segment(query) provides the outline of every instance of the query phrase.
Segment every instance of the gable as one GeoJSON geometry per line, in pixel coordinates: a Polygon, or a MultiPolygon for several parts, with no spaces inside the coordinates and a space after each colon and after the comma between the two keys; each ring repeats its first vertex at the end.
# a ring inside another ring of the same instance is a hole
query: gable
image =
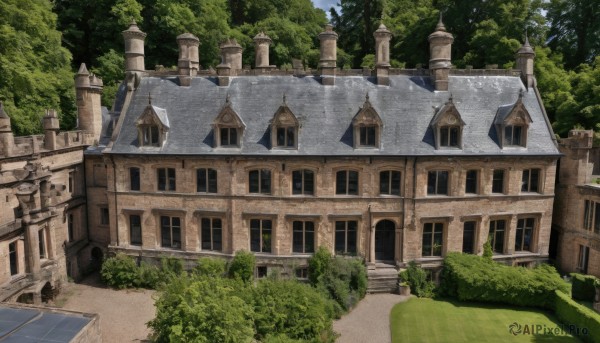
{"type": "Polygon", "coordinates": [[[157,125],[162,127],[163,129],[168,130],[170,126],[166,110],[149,104],[144,110],[140,116],[136,119],[136,125],[157,125]]]}
{"type": "Polygon", "coordinates": [[[245,125],[241,118],[232,107],[229,96],[227,96],[226,103],[222,108],[220,112],[214,120],[212,125],[219,127],[226,127],[245,128],[245,125]]]}
{"type": "Polygon", "coordinates": [[[377,111],[373,107],[369,100],[369,96],[367,93],[365,101],[363,105],[355,116],[352,120],[352,124],[356,126],[357,125],[362,125],[369,126],[373,125],[382,126],[383,124],[382,120],[377,111]]]}
{"type": "Polygon", "coordinates": [[[431,124],[433,127],[448,126],[464,126],[465,124],[460,113],[454,104],[452,97],[437,111],[432,119],[431,124]]]}

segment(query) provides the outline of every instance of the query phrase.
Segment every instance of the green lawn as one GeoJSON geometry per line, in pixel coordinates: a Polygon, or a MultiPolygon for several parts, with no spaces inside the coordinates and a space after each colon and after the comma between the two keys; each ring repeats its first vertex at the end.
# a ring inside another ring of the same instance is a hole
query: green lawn
{"type": "Polygon", "coordinates": [[[531,327],[537,325],[541,328],[558,328],[560,324],[554,315],[545,311],[534,309],[485,304],[463,303],[452,300],[439,300],[412,298],[406,302],[396,305],[392,310],[390,318],[392,339],[394,343],[403,343],[426,342],[430,343],[493,342],[581,342],[577,338],[561,333],[557,336],[541,333],[537,334],[531,333],[531,327]],[[521,326],[521,333],[514,335],[509,332],[509,325],[516,323],[521,326]],[[529,329],[530,334],[523,334],[529,329]]]}

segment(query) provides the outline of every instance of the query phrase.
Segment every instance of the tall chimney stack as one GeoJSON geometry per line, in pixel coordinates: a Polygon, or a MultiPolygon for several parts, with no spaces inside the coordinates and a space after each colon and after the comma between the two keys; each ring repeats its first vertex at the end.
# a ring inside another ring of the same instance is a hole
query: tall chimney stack
{"type": "Polygon", "coordinates": [[[272,41],[269,36],[263,32],[259,32],[253,39],[255,44],[255,68],[261,71],[265,71],[274,67],[269,64],[269,48],[272,41]]]}
{"type": "Polygon", "coordinates": [[[430,74],[434,85],[434,89],[438,91],[448,91],[449,72],[451,65],[451,46],[454,39],[451,33],[447,32],[442,20],[442,16],[440,12],[440,17],[435,32],[429,35],[428,40],[430,44],[430,59],[429,64],[430,74]]]}
{"type": "Polygon", "coordinates": [[[190,86],[191,82],[191,78],[196,76],[199,69],[199,54],[198,49],[199,43],[199,39],[191,33],[185,33],[177,36],[177,42],[179,47],[178,70],[178,75],[181,86],[190,86]]]}
{"type": "Polygon", "coordinates": [[[218,80],[219,86],[229,86],[229,76],[236,76],[238,72],[242,70],[242,48],[235,39],[228,39],[220,45],[221,55],[221,63],[217,67],[218,80]]]}
{"type": "Polygon", "coordinates": [[[135,89],[138,85],[142,75],[145,71],[144,52],[144,41],[147,34],[140,30],[135,21],[132,21],[128,29],[122,32],[125,44],[125,62],[126,80],[129,91],[135,89]]]}
{"type": "Polygon", "coordinates": [[[375,64],[377,80],[377,85],[384,85],[389,86],[389,78],[390,58],[390,40],[392,36],[391,32],[387,28],[382,22],[378,29],[374,32],[375,44],[375,64]]]}
{"type": "Polygon", "coordinates": [[[333,27],[330,23],[325,26],[325,31],[320,33],[318,37],[320,41],[320,59],[319,66],[321,70],[322,85],[334,85],[335,83],[337,52],[337,42],[338,34],[333,31],[333,27]]]}

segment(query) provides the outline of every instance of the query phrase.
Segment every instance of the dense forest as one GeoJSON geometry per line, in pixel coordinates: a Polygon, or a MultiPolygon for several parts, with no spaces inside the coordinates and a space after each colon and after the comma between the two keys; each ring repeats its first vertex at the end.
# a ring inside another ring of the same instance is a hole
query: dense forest
{"type": "MultiPolygon", "coordinates": [[[[58,108],[63,129],[74,128],[76,115],[73,76],[80,63],[85,62],[92,71],[102,77],[105,85],[103,101],[109,108],[123,73],[123,44],[121,33],[133,18],[148,35],[146,41],[146,67],[151,68],[156,65],[175,66],[177,59],[176,36],[184,32],[191,32],[200,38],[200,63],[205,69],[219,64],[218,43],[228,37],[235,38],[244,47],[243,62],[252,66],[254,58],[253,36],[262,30],[272,38],[271,63],[283,67],[289,66],[293,57],[302,60],[306,66],[316,68],[319,56],[319,44],[317,36],[329,19],[324,11],[315,7],[310,0],[14,0],[0,0],[0,100],[11,117],[15,133],[19,135],[39,133],[41,129],[41,116],[45,108],[58,108]]],[[[536,53],[535,69],[538,85],[556,133],[564,137],[573,126],[594,129],[600,136],[600,1],[594,0],[339,0],[339,12],[330,8],[329,17],[339,35],[338,48],[338,68],[372,67],[374,62],[374,39],[372,34],[382,21],[393,33],[391,53],[393,67],[411,68],[428,65],[428,35],[433,31],[441,11],[446,29],[456,37],[452,49],[452,62],[458,68],[469,66],[480,69],[492,63],[502,68],[514,68],[516,51],[522,43],[526,33],[536,53]]]]}

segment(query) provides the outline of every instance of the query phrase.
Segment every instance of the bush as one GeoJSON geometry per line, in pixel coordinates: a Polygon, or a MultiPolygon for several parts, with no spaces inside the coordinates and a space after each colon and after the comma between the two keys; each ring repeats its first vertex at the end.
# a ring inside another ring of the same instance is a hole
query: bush
{"type": "Polygon", "coordinates": [[[434,294],[435,285],[429,278],[428,272],[417,265],[414,261],[410,261],[407,269],[401,272],[400,273],[400,277],[403,281],[407,282],[410,287],[412,293],[419,297],[432,298],[434,294]]]}
{"type": "Polygon", "coordinates": [[[161,275],[159,268],[153,265],[143,262],[138,268],[137,273],[138,277],[136,279],[134,286],[139,287],[150,289],[157,289],[162,281],[161,275]]]}
{"type": "Polygon", "coordinates": [[[193,271],[196,274],[207,276],[216,277],[224,277],[227,265],[225,260],[218,258],[203,257],[203,258],[198,259],[197,264],[193,271]]]}
{"type": "Polygon", "coordinates": [[[167,285],[156,302],[156,317],[147,324],[153,330],[152,337],[154,341],[163,342],[252,342],[254,334],[254,308],[241,295],[248,293],[247,287],[241,281],[221,278],[198,277],[194,279],[185,276],[173,280],[167,285]]]}
{"type": "Polygon", "coordinates": [[[596,289],[595,283],[596,277],[591,275],[587,275],[575,273],[571,273],[572,289],[572,298],[577,300],[590,301],[594,301],[596,289]]]}
{"type": "Polygon", "coordinates": [[[354,306],[366,294],[367,284],[367,276],[364,264],[361,259],[355,258],[333,257],[325,248],[320,247],[315,255],[309,259],[309,282],[327,296],[336,302],[335,310],[336,318],[354,306]]]}
{"type": "Polygon", "coordinates": [[[493,261],[493,251],[491,245],[491,241],[488,239],[483,245],[483,252],[482,256],[485,260],[489,262],[493,261]]]}
{"type": "Polygon", "coordinates": [[[243,251],[237,251],[230,265],[228,273],[230,277],[234,278],[238,278],[246,282],[253,280],[256,259],[253,253],[241,250],[243,251]]]}
{"type": "Polygon", "coordinates": [[[102,263],[101,274],[102,280],[109,286],[119,288],[119,289],[135,287],[138,279],[138,267],[134,259],[124,254],[120,253],[113,257],[107,259],[102,263]]]}
{"type": "Polygon", "coordinates": [[[316,286],[321,275],[323,275],[330,265],[332,258],[331,253],[325,247],[321,246],[309,260],[308,263],[308,275],[309,281],[311,285],[316,286]]]}
{"type": "Polygon", "coordinates": [[[334,342],[335,336],[326,333],[331,332],[333,313],[333,305],[332,301],[320,294],[317,290],[310,286],[293,280],[267,280],[260,280],[254,289],[252,299],[255,312],[255,326],[258,340],[263,340],[271,334],[270,341],[275,342],[288,342],[299,339],[303,342],[334,342]]]}
{"type": "Polygon", "coordinates": [[[580,304],[573,300],[566,294],[559,291],[555,291],[555,314],[565,325],[564,330],[568,332],[572,330],[581,329],[579,330],[587,329],[587,334],[583,335],[576,335],[571,332],[574,335],[586,342],[596,343],[600,343],[600,315],[592,310],[580,304]]]}
{"type": "Polygon", "coordinates": [[[555,289],[568,294],[569,285],[562,280],[560,276],[552,266],[546,265],[541,265],[533,269],[529,269],[521,267],[512,267],[489,261],[475,255],[456,253],[449,253],[444,260],[444,268],[442,274],[442,283],[441,290],[444,295],[455,297],[462,301],[476,301],[508,304],[512,305],[538,307],[550,309],[554,307],[554,294],[555,289]]]}

